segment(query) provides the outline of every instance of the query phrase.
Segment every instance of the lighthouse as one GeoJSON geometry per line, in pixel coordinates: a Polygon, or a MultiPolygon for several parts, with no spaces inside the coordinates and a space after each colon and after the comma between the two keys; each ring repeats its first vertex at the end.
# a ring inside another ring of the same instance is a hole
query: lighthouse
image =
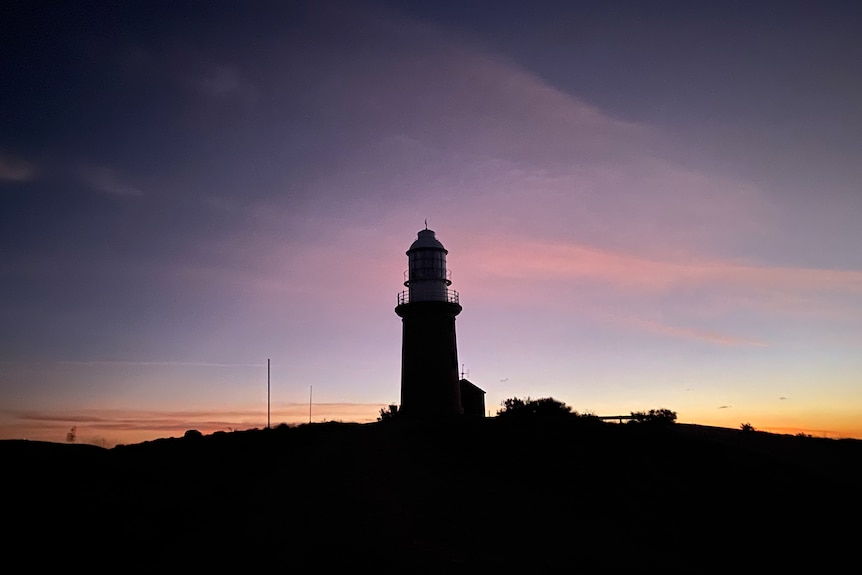
{"type": "Polygon", "coordinates": [[[451,289],[451,275],[446,264],[447,250],[426,225],[406,253],[408,257],[408,269],[405,273],[404,286],[408,288],[398,294],[396,312],[402,319],[401,411],[406,417],[425,418],[439,418],[462,414],[455,325],[455,319],[462,309],[457,291],[451,289]]]}

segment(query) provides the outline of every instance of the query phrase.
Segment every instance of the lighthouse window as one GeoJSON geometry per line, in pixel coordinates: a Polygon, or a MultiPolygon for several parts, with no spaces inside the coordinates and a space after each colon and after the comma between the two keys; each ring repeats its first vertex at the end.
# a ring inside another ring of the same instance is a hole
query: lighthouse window
{"type": "Polygon", "coordinates": [[[446,266],[445,253],[440,251],[422,250],[410,254],[410,275],[411,279],[421,279],[446,278],[446,266]]]}

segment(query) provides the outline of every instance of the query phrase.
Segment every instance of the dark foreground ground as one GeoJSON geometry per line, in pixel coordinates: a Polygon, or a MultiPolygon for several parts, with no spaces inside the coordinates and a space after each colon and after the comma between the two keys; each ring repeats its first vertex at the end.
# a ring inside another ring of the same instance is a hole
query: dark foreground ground
{"type": "Polygon", "coordinates": [[[4,509],[3,564],[77,572],[77,567],[121,572],[286,571],[427,572],[646,572],[698,573],[855,572],[862,547],[862,475],[862,442],[772,435],[684,425],[658,426],[488,420],[450,424],[321,424],[156,441],[106,450],[98,447],[21,441],[0,441],[4,509]]]}

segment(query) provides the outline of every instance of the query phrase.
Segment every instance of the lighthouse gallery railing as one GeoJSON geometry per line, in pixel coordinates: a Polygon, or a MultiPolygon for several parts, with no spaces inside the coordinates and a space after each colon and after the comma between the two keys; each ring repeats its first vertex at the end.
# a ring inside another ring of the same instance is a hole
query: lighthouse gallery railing
{"type": "MultiPolygon", "coordinates": [[[[424,297],[418,300],[413,301],[444,301],[450,303],[459,304],[459,293],[455,290],[448,289],[440,291],[441,297],[428,299],[424,297]]],[[[409,290],[405,290],[397,294],[398,305],[410,303],[409,290]]]]}

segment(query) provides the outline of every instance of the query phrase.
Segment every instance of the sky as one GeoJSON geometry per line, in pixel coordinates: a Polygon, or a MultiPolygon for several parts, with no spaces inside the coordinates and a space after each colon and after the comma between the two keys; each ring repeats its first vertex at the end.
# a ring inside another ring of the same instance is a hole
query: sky
{"type": "Polygon", "coordinates": [[[3,2],[0,16],[0,437],[63,441],[74,426],[79,441],[106,445],[267,425],[267,375],[272,422],[375,421],[381,407],[400,401],[401,322],[394,310],[407,264],[406,251],[426,222],[449,251],[448,265],[464,311],[457,318],[458,356],[466,377],[483,389],[491,416],[507,397],[554,397],[580,412],[614,415],[657,408],[673,409],[681,422],[862,439],[862,34],[862,6],[852,1],[640,2],[374,1],[306,2],[3,2]]]}

